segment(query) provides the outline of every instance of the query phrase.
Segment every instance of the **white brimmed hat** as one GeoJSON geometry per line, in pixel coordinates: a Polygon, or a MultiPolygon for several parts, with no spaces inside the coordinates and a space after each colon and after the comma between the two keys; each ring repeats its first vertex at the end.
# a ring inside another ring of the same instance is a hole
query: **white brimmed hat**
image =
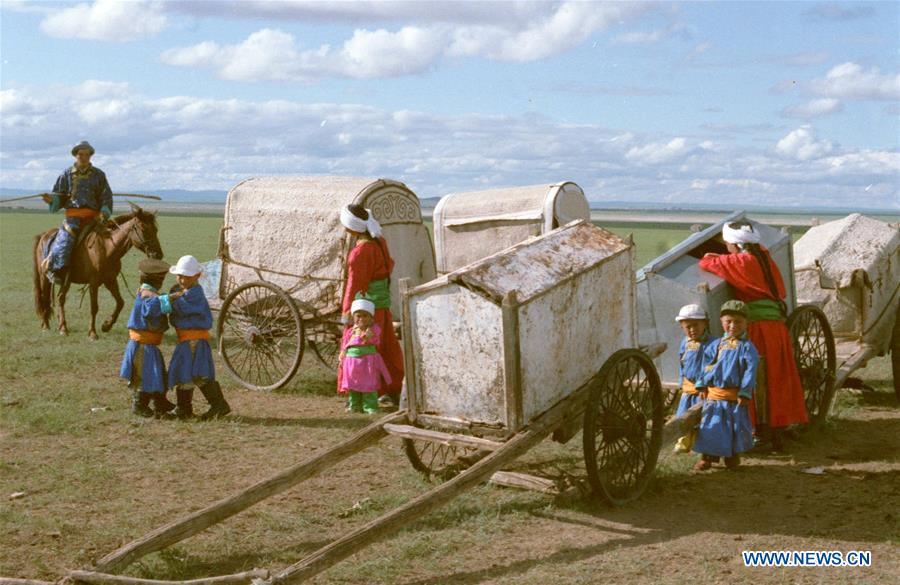
{"type": "Polygon", "coordinates": [[[699,304],[690,304],[684,306],[680,309],[679,313],[675,320],[678,322],[686,320],[709,320],[705,310],[699,304]]]}
{"type": "Polygon", "coordinates": [[[190,255],[185,255],[180,258],[176,264],[169,269],[169,272],[176,275],[181,275],[191,277],[196,275],[202,272],[202,267],[196,258],[190,255]]]}
{"type": "Polygon", "coordinates": [[[371,301],[367,299],[363,298],[358,298],[352,302],[351,307],[351,314],[354,314],[358,311],[363,311],[373,316],[375,311],[375,304],[371,301]]]}

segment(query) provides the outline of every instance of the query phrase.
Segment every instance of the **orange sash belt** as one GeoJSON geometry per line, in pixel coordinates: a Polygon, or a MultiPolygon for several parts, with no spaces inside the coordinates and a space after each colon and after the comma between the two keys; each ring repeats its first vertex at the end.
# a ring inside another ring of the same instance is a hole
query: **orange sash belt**
{"type": "Polygon", "coordinates": [[[717,400],[738,401],[738,388],[721,388],[710,386],[708,390],[707,398],[713,400],[717,400]]]}
{"type": "Polygon", "coordinates": [[[65,210],[65,216],[86,219],[94,219],[100,215],[99,211],[88,208],[71,208],[65,210]]]}
{"type": "Polygon", "coordinates": [[[684,377],[682,387],[682,393],[689,395],[694,395],[698,394],[695,384],[686,378],[684,377]]]}
{"type": "Polygon", "coordinates": [[[179,342],[198,340],[209,340],[210,336],[208,330],[204,329],[176,329],[177,337],[179,342]]]}
{"type": "Polygon", "coordinates": [[[129,335],[130,339],[143,344],[154,345],[160,345],[163,337],[162,332],[143,330],[137,330],[129,329],[129,335]]]}

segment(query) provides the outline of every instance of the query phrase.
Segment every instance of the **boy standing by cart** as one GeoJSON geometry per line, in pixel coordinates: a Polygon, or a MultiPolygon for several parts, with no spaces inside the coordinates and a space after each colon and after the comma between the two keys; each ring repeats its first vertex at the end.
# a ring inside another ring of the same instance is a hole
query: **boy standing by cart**
{"type": "Polygon", "coordinates": [[[181,257],[169,271],[176,275],[178,283],[167,294],[159,297],[162,313],[167,314],[176,331],[178,342],[171,358],[168,379],[169,386],[176,389],[177,408],[175,414],[180,418],[185,419],[193,417],[192,399],[194,386],[198,387],[210,405],[208,411],[200,416],[201,421],[227,415],[231,410],[215,377],[214,365],[209,341],[209,330],[213,324],[212,314],[202,286],[198,282],[201,275],[201,266],[195,257],[189,255],[181,257]]]}
{"type": "Polygon", "coordinates": [[[169,327],[168,319],[162,312],[158,292],[170,267],[162,260],[144,259],[138,265],[141,285],[139,289],[127,324],[130,339],[127,345],[120,369],[120,377],[128,381],[128,385],[132,390],[132,413],[144,417],[163,416],[175,407],[164,397],[167,389],[165,364],[159,348],[163,334],[169,327]],[[149,407],[152,400],[155,412],[149,407]]]}
{"type": "Polygon", "coordinates": [[[720,313],[724,336],[709,345],[706,355],[709,365],[705,366],[705,371],[698,386],[705,389],[706,395],[696,439],[693,450],[701,455],[701,460],[693,467],[697,471],[709,470],[712,464],[723,457],[727,468],[736,469],[740,464],[740,454],[753,448],[753,431],[748,410],[748,406],[753,397],[759,360],[759,354],[747,335],[748,313],[747,305],[743,301],[731,300],[722,305],[720,313]]]}

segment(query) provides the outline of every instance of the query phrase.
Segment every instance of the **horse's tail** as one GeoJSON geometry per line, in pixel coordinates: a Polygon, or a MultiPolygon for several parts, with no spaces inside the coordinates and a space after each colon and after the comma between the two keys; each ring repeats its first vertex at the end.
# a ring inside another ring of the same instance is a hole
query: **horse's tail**
{"type": "Polygon", "coordinates": [[[42,261],[41,244],[44,234],[37,234],[33,240],[33,251],[32,255],[33,265],[33,289],[35,310],[42,323],[46,323],[49,319],[52,311],[52,303],[51,284],[44,274],[41,265],[42,261]]]}

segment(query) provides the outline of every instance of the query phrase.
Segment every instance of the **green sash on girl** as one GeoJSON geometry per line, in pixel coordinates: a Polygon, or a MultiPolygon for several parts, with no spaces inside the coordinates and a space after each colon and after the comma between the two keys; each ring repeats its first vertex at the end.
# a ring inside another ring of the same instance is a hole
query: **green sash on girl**
{"type": "Polygon", "coordinates": [[[366,345],[362,346],[351,346],[346,349],[345,354],[348,357],[357,358],[377,353],[375,345],[366,345]]]}
{"type": "Polygon", "coordinates": [[[376,309],[390,309],[391,304],[389,278],[370,281],[365,297],[374,303],[376,309]]]}
{"type": "Polygon", "coordinates": [[[748,317],[750,322],[769,320],[775,320],[779,321],[784,320],[784,315],[780,304],[776,301],[768,299],[754,300],[747,303],[748,309],[748,317]]]}

